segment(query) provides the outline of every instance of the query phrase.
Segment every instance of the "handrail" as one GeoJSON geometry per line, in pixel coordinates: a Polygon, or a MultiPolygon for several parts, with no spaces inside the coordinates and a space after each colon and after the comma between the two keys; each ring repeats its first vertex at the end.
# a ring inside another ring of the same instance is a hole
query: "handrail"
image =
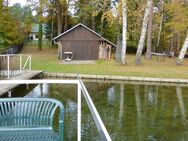
{"type": "MultiPolygon", "coordinates": [[[[31,60],[31,56],[28,56],[27,60],[26,60],[24,65],[23,68],[24,70],[27,65],[29,60],[30,62],[31,60]]],[[[30,63],[29,69],[31,69],[30,65],[31,67],[31,65],[30,63]]]]}
{"type": "Polygon", "coordinates": [[[81,79],[79,79],[80,85],[81,85],[81,89],[85,98],[86,101],[91,113],[97,128],[101,138],[104,141],[112,141],[108,132],[102,121],[102,120],[94,104],[86,88],[81,79]]]}
{"type": "Polygon", "coordinates": [[[93,118],[97,128],[100,136],[103,141],[112,141],[109,134],[106,129],[103,122],[102,121],[99,114],[96,109],[94,104],[84,84],[81,79],[75,80],[50,80],[44,79],[42,80],[0,80],[0,85],[5,84],[40,84],[44,84],[42,83],[49,84],[77,84],[78,88],[77,90],[78,100],[78,105],[77,110],[78,108],[77,123],[77,141],[81,141],[81,95],[82,93],[86,101],[88,107],[89,107],[92,117],[93,118]]]}
{"type": "Polygon", "coordinates": [[[7,78],[10,78],[11,75],[10,70],[11,72],[10,67],[11,69],[10,64],[10,57],[17,56],[15,57],[19,57],[19,70],[18,68],[19,72],[20,75],[23,71],[24,69],[25,71],[27,64],[28,66],[28,70],[31,70],[31,64],[32,60],[31,55],[23,54],[2,54],[4,55],[0,55],[0,57],[7,57],[7,63],[6,61],[7,65],[7,70],[4,71],[7,71],[7,78]],[[24,62],[23,61],[23,57],[27,57],[25,62],[24,62]],[[23,66],[23,62],[24,64],[23,66]]]}
{"type": "Polygon", "coordinates": [[[21,55],[26,56],[30,56],[30,54],[0,54],[0,56],[8,56],[6,55],[13,56],[20,56],[21,55]]]}

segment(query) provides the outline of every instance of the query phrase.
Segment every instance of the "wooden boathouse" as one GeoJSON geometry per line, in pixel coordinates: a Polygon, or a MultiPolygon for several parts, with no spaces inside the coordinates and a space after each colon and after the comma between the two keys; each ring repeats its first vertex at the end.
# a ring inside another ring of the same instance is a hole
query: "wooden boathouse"
{"type": "Polygon", "coordinates": [[[58,41],[59,46],[58,53],[60,59],[66,59],[67,55],[67,54],[71,55],[73,60],[91,60],[104,59],[108,59],[112,58],[113,55],[112,55],[115,51],[117,46],[97,33],[86,26],[80,23],[65,32],[59,35],[53,39],[56,44],[58,41]]]}

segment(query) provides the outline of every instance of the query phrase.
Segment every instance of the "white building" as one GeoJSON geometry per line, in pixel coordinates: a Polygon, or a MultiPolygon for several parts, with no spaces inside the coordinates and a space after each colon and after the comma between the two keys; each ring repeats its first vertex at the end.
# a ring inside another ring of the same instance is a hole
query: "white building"
{"type": "MultiPolygon", "coordinates": [[[[29,40],[33,41],[37,41],[38,39],[38,38],[39,24],[33,24],[31,31],[29,35],[29,40]]],[[[43,24],[43,35],[42,39],[45,40],[46,40],[45,30],[44,30],[45,28],[45,24],[43,24]]]]}

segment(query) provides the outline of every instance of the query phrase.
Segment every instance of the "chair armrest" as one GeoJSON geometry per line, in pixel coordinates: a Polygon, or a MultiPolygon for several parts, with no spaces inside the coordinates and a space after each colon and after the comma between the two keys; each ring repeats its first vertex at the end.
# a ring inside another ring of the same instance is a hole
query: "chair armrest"
{"type": "Polygon", "coordinates": [[[64,135],[64,109],[62,109],[59,116],[59,135],[60,141],[63,141],[64,135]]]}

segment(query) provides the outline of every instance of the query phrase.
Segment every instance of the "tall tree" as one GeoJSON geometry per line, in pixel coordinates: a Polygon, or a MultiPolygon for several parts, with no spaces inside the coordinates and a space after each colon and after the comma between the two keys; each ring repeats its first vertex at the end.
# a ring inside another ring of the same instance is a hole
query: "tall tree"
{"type": "Polygon", "coordinates": [[[90,27],[91,23],[90,25],[91,21],[91,5],[90,7],[91,2],[87,0],[77,0],[75,6],[76,4],[76,16],[78,17],[78,21],[84,24],[85,24],[85,25],[90,27]]]}
{"type": "Polygon", "coordinates": [[[39,12],[38,10],[39,23],[38,38],[38,49],[41,50],[42,50],[42,44],[43,30],[43,0],[39,0],[39,12]]]}
{"type": "Polygon", "coordinates": [[[180,65],[183,60],[184,57],[188,48],[188,32],[187,30],[187,35],[184,43],[179,55],[177,62],[178,65],[180,65]]]}
{"type": "MultiPolygon", "coordinates": [[[[168,47],[168,51],[172,51],[176,50],[175,47],[176,49],[179,45],[177,45],[176,40],[177,36],[180,36],[180,42],[178,41],[180,44],[180,45],[183,44],[184,40],[185,32],[187,28],[188,30],[188,2],[183,0],[172,0],[174,1],[166,2],[164,0],[164,19],[162,35],[161,42],[163,46],[167,46],[168,47]]],[[[179,52],[180,51],[176,52],[179,53],[179,52]]]]}
{"type": "Polygon", "coordinates": [[[32,24],[34,20],[34,16],[32,14],[32,9],[28,6],[23,6],[23,12],[22,10],[23,13],[22,14],[23,18],[22,16],[24,26],[27,33],[28,34],[30,32],[32,24]]]}
{"type": "Polygon", "coordinates": [[[32,11],[35,11],[37,15],[36,14],[37,20],[37,22],[39,26],[38,31],[38,49],[39,51],[42,50],[42,41],[43,33],[44,29],[43,31],[43,26],[45,19],[43,16],[43,15],[46,11],[46,9],[45,9],[47,6],[48,0],[29,0],[30,5],[28,6],[32,7],[32,11]]]}
{"type": "MultiPolygon", "coordinates": [[[[163,0],[159,1],[161,2],[161,6],[160,10],[161,12],[161,16],[159,28],[159,31],[158,35],[156,48],[158,48],[159,47],[161,35],[163,22],[164,16],[163,11],[163,7],[164,1],[163,0]]],[[[155,48],[154,51],[156,50],[155,48]]]]}
{"type": "Polygon", "coordinates": [[[151,5],[152,5],[152,0],[147,0],[147,5],[145,11],[145,13],[143,21],[142,29],[140,38],[139,43],[137,49],[135,63],[137,65],[141,64],[141,58],[144,45],[145,37],[147,29],[149,13],[151,5]]]}
{"type": "Polygon", "coordinates": [[[148,26],[147,41],[147,48],[146,55],[146,59],[151,59],[152,44],[152,37],[153,23],[153,1],[150,8],[149,21],[148,26]]]}
{"type": "Polygon", "coordinates": [[[9,13],[12,18],[12,20],[16,23],[16,27],[17,37],[16,37],[19,45],[20,44],[23,42],[23,41],[28,35],[31,28],[31,24],[33,23],[33,18],[32,13],[30,7],[26,6],[22,7],[21,4],[17,3],[13,5],[14,6],[9,7],[9,13]]]}
{"type": "MultiPolygon", "coordinates": [[[[107,4],[109,0],[102,1],[100,0],[89,0],[91,1],[85,0],[77,0],[75,3],[76,7],[75,10],[75,14],[78,20],[78,22],[80,22],[91,28],[92,30],[96,31],[98,30],[97,23],[98,25],[97,21],[98,22],[97,20],[102,20],[98,17],[101,17],[101,12],[105,11],[106,9],[104,5],[108,5],[107,4]]],[[[101,29],[101,24],[100,27],[101,29]]]]}
{"type": "Polygon", "coordinates": [[[68,28],[68,5],[67,0],[64,0],[63,5],[63,16],[64,22],[64,26],[63,30],[66,31],[68,28]]]}
{"type": "MultiPolygon", "coordinates": [[[[58,35],[62,33],[63,27],[63,1],[61,0],[57,0],[56,2],[55,0],[56,8],[57,22],[57,33],[58,35]]],[[[61,59],[62,59],[62,47],[60,42],[55,42],[58,46],[58,58],[61,59]]]]}
{"type": "Polygon", "coordinates": [[[18,43],[19,39],[20,36],[19,36],[17,28],[18,28],[19,24],[16,22],[15,21],[13,17],[12,16],[9,11],[9,7],[6,5],[4,5],[4,1],[1,0],[0,3],[0,11],[1,9],[0,16],[0,52],[2,52],[6,49],[13,45],[18,43]]]}
{"type": "MultiPolygon", "coordinates": [[[[95,31],[96,30],[96,26],[95,28],[96,24],[95,19],[96,21],[95,16],[96,13],[93,11],[92,14],[91,18],[92,16],[92,30],[95,31]]],[[[90,1],[91,3],[91,5],[94,11],[95,8],[95,4],[94,1],[90,1]]]]}
{"type": "Polygon", "coordinates": [[[126,62],[126,53],[127,39],[127,13],[126,0],[122,0],[122,13],[123,21],[122,36],[122,47],[121,56],[122,64],[125,64],[126,62]]]}
{"type": "Polygon", "coordinates": [[[57,22],[57,29],[58,35],[62,33],[62,21],[63,23],[62,19],[63,21],[62,11],[63,7],[62,9],[62,4],[60,0],[57,0],[56,3],[56,8],[57,22]]]}

